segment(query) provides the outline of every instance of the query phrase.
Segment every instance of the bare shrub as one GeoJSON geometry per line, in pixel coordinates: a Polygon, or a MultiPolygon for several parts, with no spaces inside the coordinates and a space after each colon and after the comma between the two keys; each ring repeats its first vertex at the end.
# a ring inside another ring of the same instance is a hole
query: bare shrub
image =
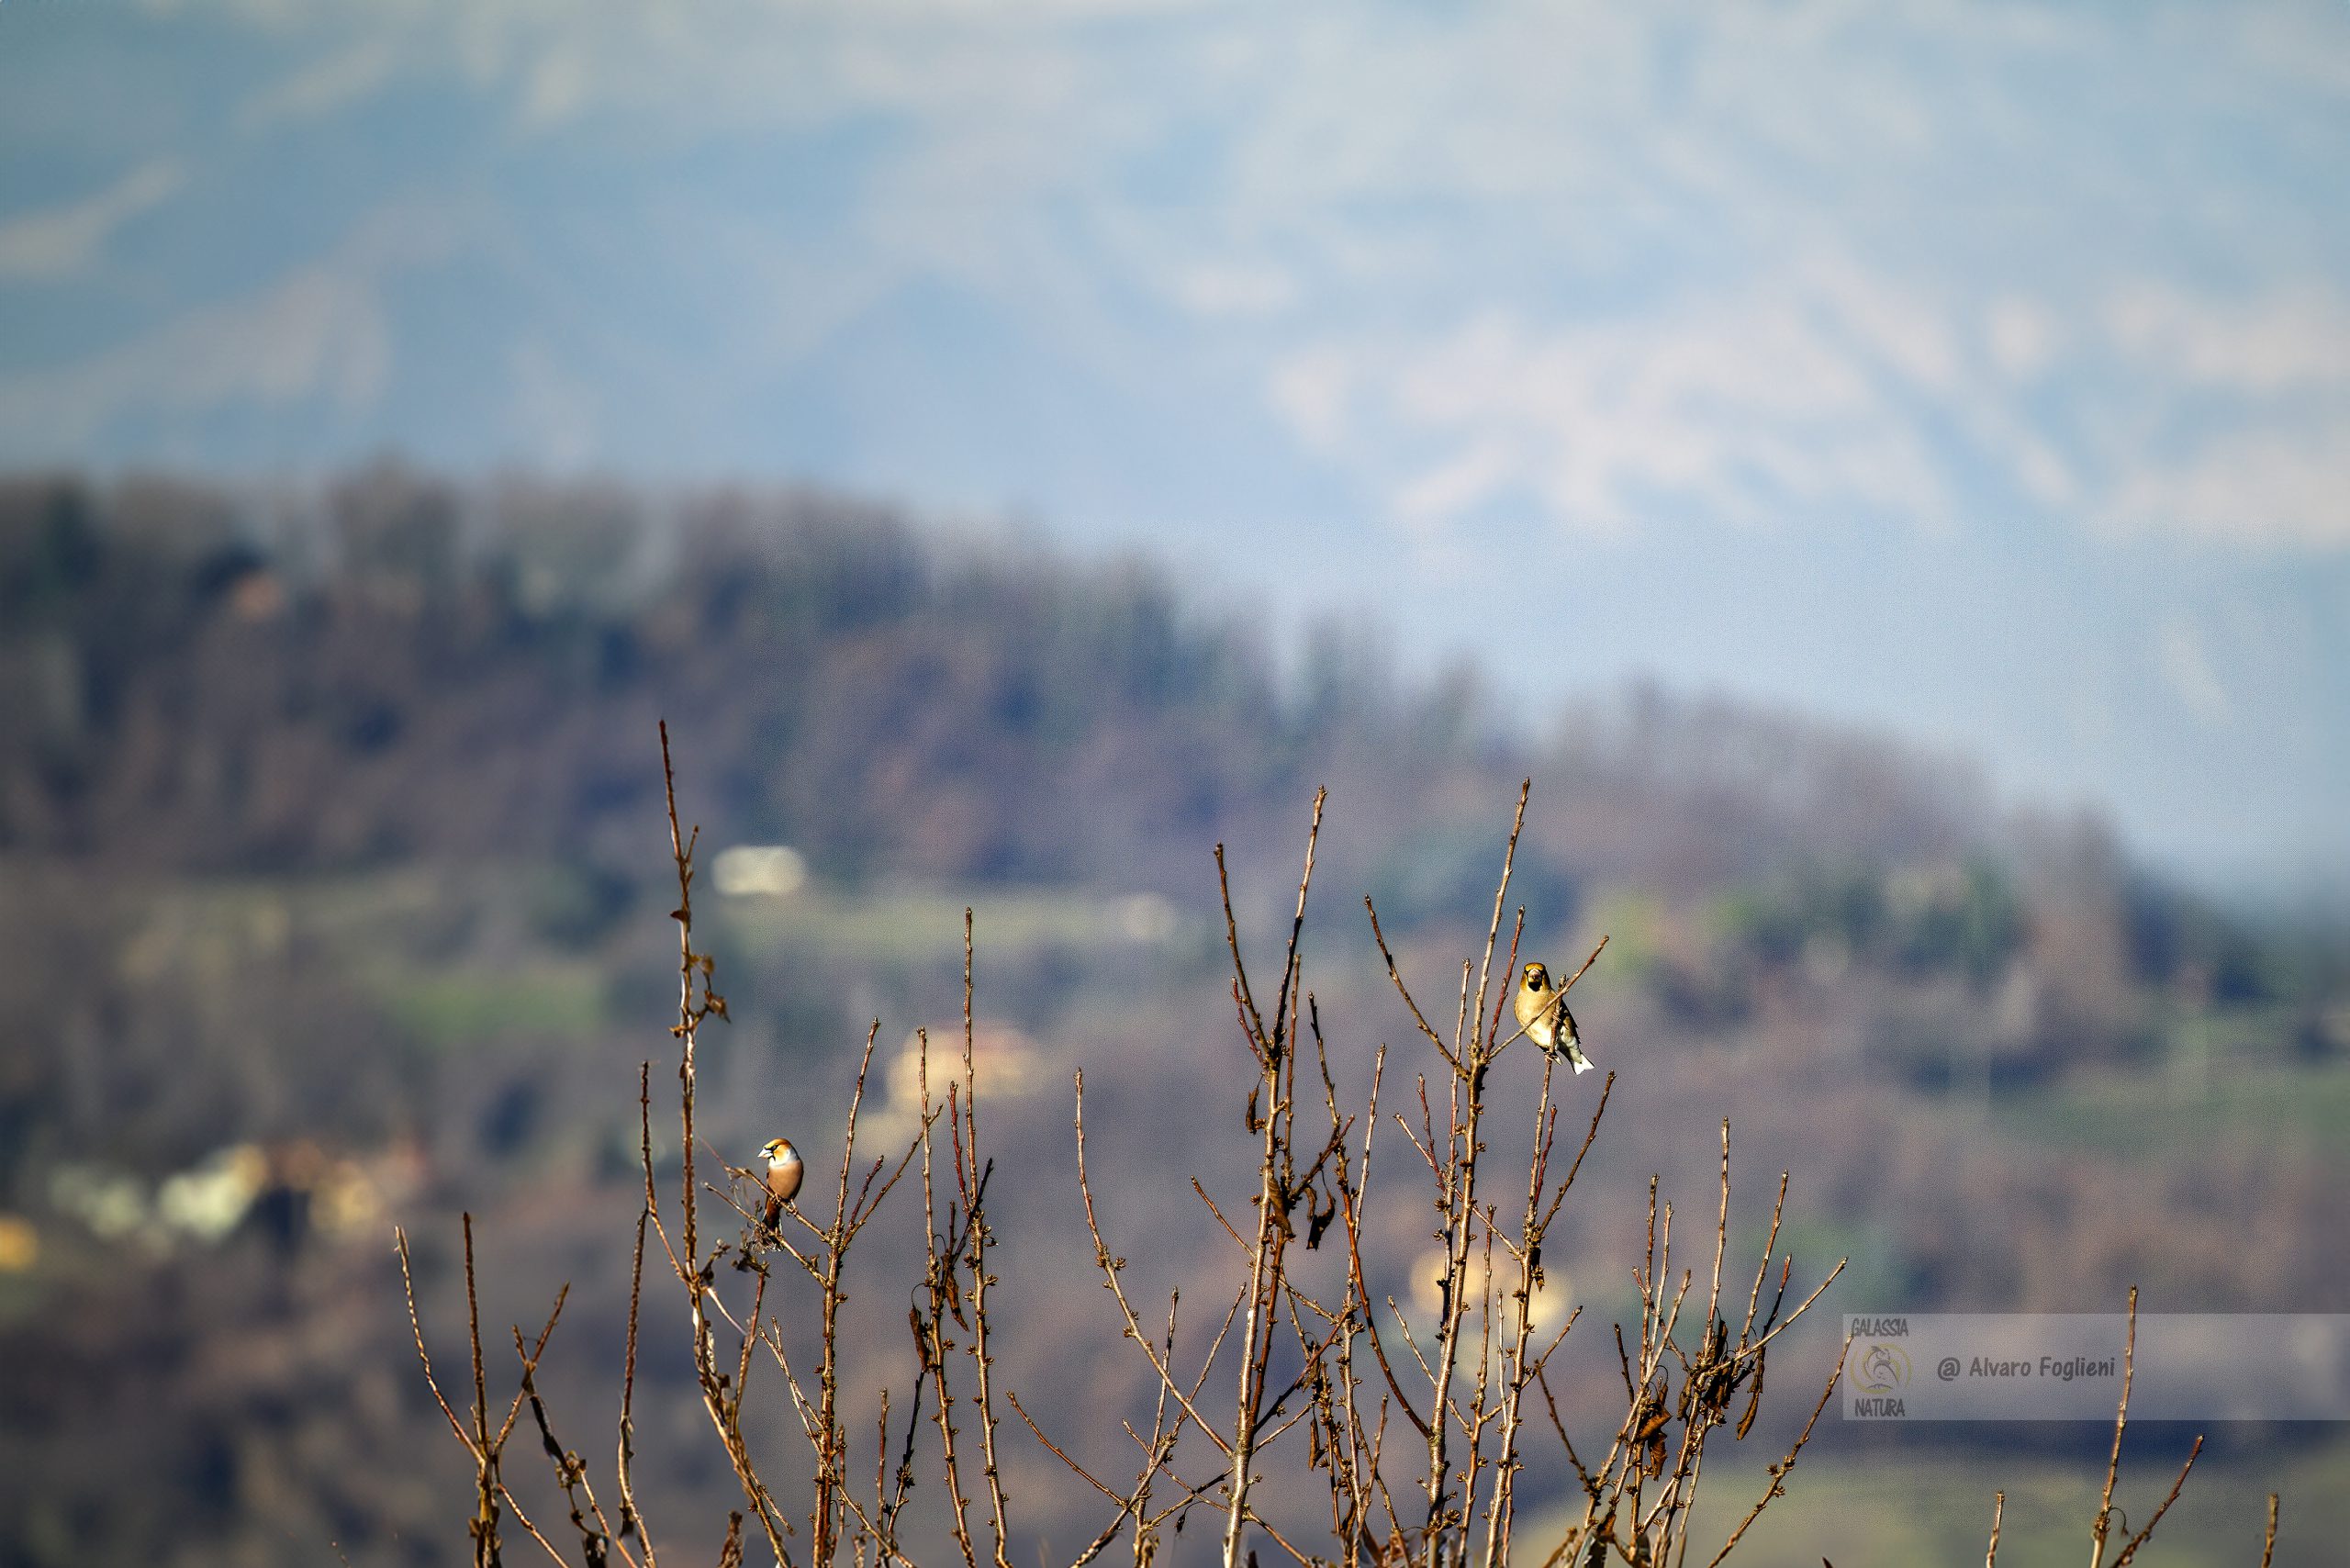
{"type": "MultiPolygon", "coordinates": [[[[655,1537],[636,1501],[634,1393],[649,1249],[659,1299],[679,1293],[700,1404],[742,1493],[723,1529],[721,1568],[742,1562],[746,1518],[787,1568],[915,1562],[936,1534],[967,1568],[1010,1568],[1015,1528],[1003,1478],[1001,1406],[1103,1501],[1106,1522],[1069,1561],[1080,1568],[1118,1547],[1144,1568],[1195,1513],[1212,1517],[1224,1568],[1258,1563],[1260,1543],[1304,1565],[1507,1563],[1517,1546],[1520,1478],[1554,1438],[1582,1502],[1544,1562],[1685,1565],[1707,1452],[1752,1432],[1774,1347],[1843,1270],[1841,1261],[1806,1290],[1777,1247],[1789,1182],[1783,1172],[1752,1276],[1729,1258],[1730,1124],[1721,1123],[1715,1233],[1676,1273],[1673,1204],[1649,1182],[1635,1322],[1613,1328],[1623,1400],[1614,1426],[1577,1445],[1545,1372],[1583,1311],[1537,1331],[1546,1244],[1606,1115],[1616,1077],[1602,1083],[1578,1141],[1547,1053],[1530,1118],[1513,1130],[1487,1094],[1492,1069],[1528,1032],[1505,1032],[1525,912],[1502,934],[1531,783],[1521,788],[1481,949],[1460,962],[1449,1028],[1431,1020],[1366,898],[1370,932],[1416,1040],[1402,1113],[1388,1104],[1389,1047],[1377,1047],[1360,1105],[1343,1092],[1301,948],[1326,800],[1317,792],[1279,968],[1251,967],[1217,846],[1232,1006],[1255,1070],[1242,1118],[1259,1155],[1245,1209],[1192,1186],[1234,1249],[1246,1282],[1209,1332],[1134,1296],[1089,1166],[1083,1073],[1073,1081],[1078,1191],[1100,1280],[1152,1390],[1148,1431],[1121,1422],[1134,1455],[1113,1472],[1045,1431],[997,1376],[990,1335],[999,1306],[988,1203],[997,1170],[979,1142],[971,911],[965,910],[961,1048],[934,1057],[928,1031],[917,1032],[919,1126],[904,1147],[861,1148],[858,1126],[880,1025],[867,1031],[830,1190],[769,1215],[761,1172],[731,1165],[696,1132],[698,1056],[703,1027],[729,1011],[693,926],[698,831],[679,823],[666,725],[661,735],[678,935],[677,1187],[664,1199],[652,1130],[651,1063],[639,1073],[642,1175],[610,1507],[577,1452],[561,1442],[534,1378],[562,1310],[562,1293],[534,1340],[513,1331],[519,1385],[493,1429],[476,1295],[472,1217],[464,1222],[472,1409],[463,1416],[442,1393],[418,1316],[405,1234],[397,1238],[411,1330],[435,1402],[476,1467],[471,1534],[476,1565],[498,1564],[508,1515],[557,1563],[575,1562],[522,1509],[508,1482],[504,1450],[526,1404],[565,1504],[577,1562],[658,1568],[655,1537]],[[874,1430],[852,1436],[844,1385],[852,1345],[895,1332],[886,1314],[844,1313],[850,1252],[901,1186],[920,1192],[922,1270],[909,1294],[906,1396],[881,1389],[874,1430]],[[1441,1256],[1432,1314],[1377,1290],[1362,1243],[1390,1184],[1433,1205],[1441,1256]],[[755,1370],[806,1445],[788,1484],[807,1512],[789,1508],[744,1418],[755,1370]],[[814,1364],[795,1358],[769,1294],[812,1291],[819,1333],[814,1364]],[[910,1509],[926,1484],[939,1497],[922,1530],[910,1509]],[[1516,1159],[1494,1152],[1515,1132],[1516,1159]]],[[[1784,1488],[1842,1374],[1841,1351],[1816,1404],[1707,1568],[1721,1564],[1784,1488]]],[[[2092,1568],[2106,1568],[2136,1324],[2133,1289],[2122,1398],[2093,1540],[2092,1568]]],[[[2168,1495],[2110,1560],[2130,1563],[2184,1486],[2192,1453],[2168,1495]]],[[[1996,1568],[2005,1495],[1996,1499],[1986,1568],[1996,1568]]],[[[1604,936],[1560,991],[1583,981],[1607,946],[1604,936]]],[[[2275,1547],[2274,1497],[2263,1564],[2275,1547]]]]}

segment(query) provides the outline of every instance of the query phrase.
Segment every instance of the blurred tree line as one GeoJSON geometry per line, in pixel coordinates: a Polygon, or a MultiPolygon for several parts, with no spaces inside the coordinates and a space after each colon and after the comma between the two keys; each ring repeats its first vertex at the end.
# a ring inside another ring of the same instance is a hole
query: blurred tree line
{"type": "Polygon", "coordinates": [[[1015,543],[926,538],[890,511],[814,494],[711,491],[679,497],[510,479],[465,487],[386,463],[313,490],[241,489],[161,479],[0,479],[0,857],[170,872],[325,870],[492,854],[576,867],[545,891],[550,924],[588,929],[623,892],[658,779],[644,737],[661,714],[696,747],[695,812],[737,838],[792,843],[826,876],[1196,889],[1208,841],[1280,844],[1307,791],[1326,781],[1349,803],[1361,880],[1404,920],[1474,911],[1496,789],[1532,770],[1552,799],[1528,889],[1535,924],[1571,918],[1583,889],[1633,883],[1669,901],[1718,900],[1721,934],[1742,959],[1767,969],[1829,946],[1868,962],[1987,982],[2051,921],[2101,925],[2073,939],[2119,986],[2186,980],[2235,998],[2272,997],[2308,981],[2256,934],[2133,867],[2097,823],[2002,818],[1971,770],[1878,738],[1640,689],[1535,724],[1504,721],[1465,672],[1419,685],[1398,680],[1367,636],[1327,627],[1310,637],[1292,675],[1239,618],[1185,602],[1147,566],[1075,566],[1015,543]]]}
{"type": "Polygon", "coordinates": [[[701,806],[744,835],[789,838],[827,871],[1057,880],[1148,868],[1236,803],[1285,791],[1309,756],[1342,743],[1402,745],[1435,715],[1404,711],[1346,668],[1312,704],[1279,702],[1261,655],[1229,629],[1194,625],[1163,584],[1136,567],[1079,573],[1037,558],[929,549],[891,516],[811,498],[710,495],[662,508],[617,493],[500,486],[476,494],[382,466],[293,502],[140,480],[101,492],[71,481],[17,480],[0,489],[0,693],[16,721],[0,738],[0,851],[89,856],[177,868],[315,868],[496,849],[524,854],[597,845],[615,822],[632,834],[656,778],[643,739],[656,711],[694,739],[711,780],[701,806]]]}

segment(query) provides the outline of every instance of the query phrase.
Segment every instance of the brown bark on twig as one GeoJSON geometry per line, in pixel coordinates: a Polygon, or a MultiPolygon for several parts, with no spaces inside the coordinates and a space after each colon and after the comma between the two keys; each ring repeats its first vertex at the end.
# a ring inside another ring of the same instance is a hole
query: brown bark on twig
{"type": "MultiPolygon", "coordinates": [[[[1370,900],[1371,938],[1428,1064],[1416,1077],[1418,1126],[1389,1110],[1427,1172],[1442,1270],[1433,1323],[1373,1293],[1365,1239],[1381,1234],[1372,1181],[1388,1047],[1368,1050],[1365,1096],[1349,1101],[1304,969],[1304,939],[1326,795],[1315,794],[1276,985],[1259,995],[1220,845],[1214,855],[1232,973],[1229,998],[1251,1061],[1244,1124],[1256,1155],[1249,1213],[1192,1183],[1243,1264],[1230,1308],[1204,1345],[1181,1341],[1175,1294],[1161,1333],[1146,1332],[1106,1233],[1089,1162],[1083,1072],[1073,1074],[1078,1193],[1102,1283],[1152,1377],[1149,1430],[1123,1424],[1138,1453],[1108,1466],[1049,1435],[1000,1381],[990,1193],[996,1170],[979,1143],[975,913],[965,909],[960,1067],[934,1099],[927,1029],[913,1032],[922,1126],[901,1154],[867,1159],[857,1137],[882,1023],[873,1020],[856,1064],[828,1210],[767,1218],[761,1175],[702,1155],[696,1108],[702,1025],[728,1012],[693,925],[698,831],[680,822],[666,727],[661,733],[666,823],[677,889],[679,1183],[666,1212],[652,1148],[651,1063],[640,1068],[642,1198],[633,1240],[610,1518],[582,1461],[560,1442],[536,1376],[565,1298],[560,1294],[534,1345],[514,1329],[520,1387],[494,1431],[481,1345],[471,1215],[463,1226],[473,1406],[462,1416],[443,1394],[425,1343],[405,1233],[397,1241],[412,1336],[431,1396],[476,1465],[472,1537],[476,1568],[498,1564],[509,1516],[556,1562],[568,1562],[516,1502],[502,1469],[503,1448],[526,1402],[565,1501],[583,1568],[659,1568],[634,1486],[638,1346],[649,1238],[683,1291],[697,1392],[747,1506],[729,1512],[719,1562],[740,1568],[746,1513],[785,1568],[794,1530],[745,1436],[744,1411],[761,1347],[777,1369],[759,1384],[788,1406],[808,1447],[807,1568],[917,1568],[905,1543],[920,1471],[944,1483],[934,1513],[966,1568],[1012,1568],[1013,1521],[999,1442],[998,1394],[1049,1454],[1112,1505],[1107,1521],[1072,1560],[1086,1568],[1125,1537],[1142,1568],[1194,1508],[1217,1514],[1224,1568],[1253,1568],[1267,1549],[1305,1568],[1503,1568],[1513,1557],[1537,1392],[1583,1505],[1550,1561],[1685,1568],[1709,1443],[1749,1437],[1774,1345],[1842,1272],[1841,1261],[1790,1305],[1795,1260],[1777,1252],[1790,1181],[1783,1171],[1742,1314],[1730,1269],[1731,1126],[1720,1124],[1714,1247],[1702,1270],[1674,1263],[1674,1207],[1651,1179],[1636,1317],[1615,1330],[1624,1403],[1613,1432],[1578,1450],[1545,1372],[1582,1310],[1552,1329],[1538,1323],[1547,1244],[1614,1098],[1616,1075],[1603,1079],[1574,1156],[1559,1173],[1559,1130],[1573,1082],[1543,1064],[1520,1170],[1487,1148],[1491,1072],[1526,1030],[1504,1033],[1526,924],[1519,910],[1500,969],[1502,927],[1532,794],[1529,779],[1516,802],[1482,949],[1460,960],[1451,1031],[1431,1025],[1370,900]],[[844,1314],[849,1252],[919,1156],[925,1262],[908,1305],[912,1395],[901,1406],[881,1388],[868,1499],[851,1484],[846,1345],[865,1316],[844,1314]],[[1303,1500],[1266,1480],[1299,1443],[1327,1494],[1303,1500]],[[1311,1131],[1298,1123],[1298,1063],[1310,1036],[1322,1109],[1311,1131]],[[784,1321],[814,1325],[812,1376],[795,1364],[784,1321]],[[1302,1260],[1330,1240],[1337,1280],[1318,1295],[1302,1260]],[[744,1221],[739,1240],[713,1241],[706,1194],[744,1221]],[[719,1290],[717,1263],[728,1255],[747,1281],[748,1301],[719,1290]],[[1214,1377],[1230,1378],[1231,1406],[1203,1394],[1214,1377]],[[903,1417],[892,1467],[891,1411],[903,1417]]],[[[2120,1406],[2093,1537],[2092,1568],[2127,1568],[2182,1491],[2201,1440],[2144,1525],[2106,1562],[2134,1357],[2133,1290],[2120,1406]]],[[[1707,1567],[1718,1568],[1784,1488],[1842,1374],[1841,1353],[1818,1403],[1707,1567]]],[[[1985,1568],[1997,1568],[2005,1494],[1997,1497],[1985,1568]]],[[[1604,935],[1561,990],[1581,982],[1608,946],[1604,935]]],[[[2263,1563],[2274,1553],[2277,1503],[2271,1497],[2263,1563]]]]}

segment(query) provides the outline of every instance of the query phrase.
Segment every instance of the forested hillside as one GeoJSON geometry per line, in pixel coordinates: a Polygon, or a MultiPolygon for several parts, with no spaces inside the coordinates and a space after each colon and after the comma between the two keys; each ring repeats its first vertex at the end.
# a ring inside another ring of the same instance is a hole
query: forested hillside
{"type": "Polygon", "coordinates": [[[234,493],[157,481],[13,480],[0,493],[0,686],[16,722],[0,737],[0,850],[173,870],[337,869],[435,855],[579,853],[637,827],[654,781],[642,736],[656,711],[693,736],[711,779],[701,804],[738,834],[787,836],[834,874],[1181,882],[1195,876],[1202,837],[1288,820],[1313,782],[1348,787],[1361,809],[1414,811],[1454,784],[1480,790],[1539,760],[1580,819],[1555,853],[1563,872],[1665,874],[1685,888],[1813,857],[1910,858],[1966,853],[1992,830],[1970,785],[1875,743],[1757,716],[1652,700],[1618,705],[1540,757],[1523,750],[1554,718],[1487,711],[1470,675],[1431,687],[1397,683],[1376,657],[1377,628],[1330,631],[1278,679],[1267,642],[1223,607],[1181,601],[1146,565],[1080,569],[995,539],[923,539],[890,513],[818,497],[709,493],[674,499],[517,485],[467,490],[383,467],[314,494],[234,493]]]}
{"type": "MultiPolygon", "coordinates": [[[[712,1136],[744,1157],[779,1123],[822,1123],[868,1020],[890,1044],[954,1012],[963,906],[975,906],[1008,1134],[1035,1140],[1002,1222],[1061,1213],[1068,1074],[1080,1065],[1133,1129],[1108,1159],[1197,1171],[1225,1158],[1162,1107],[1197,1103],[1237,1126],[1210,847],[1226,843],[1245,915],[1274,920],[1316,785],[1332,792],[1315,924],[1330,1028],[1360,1044],[1397,1031],[1361,914],[1367,893],[1407,955],[1441,969],[1483,921],[1517,783],[1535,781],[1516,882],[1533,949],[1560,961],[1611,938],[1578,1003],[1595,1055],[1625,1074],[1622,1139],[1595,1150],[1595,1179],[1631,1192],[1648,1169],[1708,1170],[1710,1126],[1733,1114],[1758,1166],[1791,1170],[1811,1250],[1856,1259],[1843,1306],[2107,1308],[2135,1280],[2177,1310],[2316,1310],[2350,1302],[2350,1262],[2336,1240],[2350,1086],[2350,964],[2335,934],[2231,917],[2139,867],[2093,820],[1999,803],[1963,764],[1790,717],[1651,690],[1604,692],[1556,715],[1495,711],[1469,674],[1429,682],[1384,668],[1374,627],[1326,633],[1287,657],[1237,609],[1186,599],[1144,565],[1082,566],[824,496],[447,482],[386,465],[313,491],[26,476],[0,484],[0,1273],[1,1473],[17,1476],[0,1564],[65,1562],[66,1541],[205,1562],[431,1561],[449,1551],[438,1478],[369,1483],[386,1457],[445,1437],[414,1383],[385,1239],[395,1217],[429,1236],[463,1204],[515,1248],[517,1291],[567,1275],[631,1224],[637,1062],[665,1054],[676,960],[656,720],[677,740],[683,809],[712,846],[789,846],[807,875],[727,893],[710,917],[735,1019],[713,1073],[712,1136]]],[[[1016,1370],[1105,1330],[1053,1289],[1071,1260],[1050,1249],[1025,1265],[1039,1294],[1007,1360],[1016,1370]]],[[[1638,1214],[1572,1215],[1560,1271],[1605,1306],[1638,1214]]],[[[1158,1216],[1169,1267],[1216,1244],[1188,1205],[1158,1216]]],[[[608,1278],[572,1309],[590,1351],[618,1332],[608,1278]]],[[[653,1484],[708,1491],[724,1477],[680,1457],[653,1484]]],[[[445,1310],[448,1259],[423,1260],[445,1310]]]]}

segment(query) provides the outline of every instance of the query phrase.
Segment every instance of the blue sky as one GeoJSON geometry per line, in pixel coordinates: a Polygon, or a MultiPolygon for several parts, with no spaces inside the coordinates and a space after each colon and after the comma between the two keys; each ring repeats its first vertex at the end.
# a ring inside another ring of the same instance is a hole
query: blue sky
{"type": "Polygon", "coordinates": [[[1469,653],[1529,716],[1640,673],[1874,723],[1983,759],[2016,800],[2101,802],[2147,851],[2210,879],[2338,883],[2350,849],[2350,7],[2321,5],[1235,6],[1158,0],[864,0],[859,5],[0,0],[0,462],[307,472],[391,449],[467,470],[508,463],[646,476],[811,479],[970,519],[1013,518],[1084,550],[1144,551],[1282,627],[1336,616],[1424,665],[1469,653]]]}

